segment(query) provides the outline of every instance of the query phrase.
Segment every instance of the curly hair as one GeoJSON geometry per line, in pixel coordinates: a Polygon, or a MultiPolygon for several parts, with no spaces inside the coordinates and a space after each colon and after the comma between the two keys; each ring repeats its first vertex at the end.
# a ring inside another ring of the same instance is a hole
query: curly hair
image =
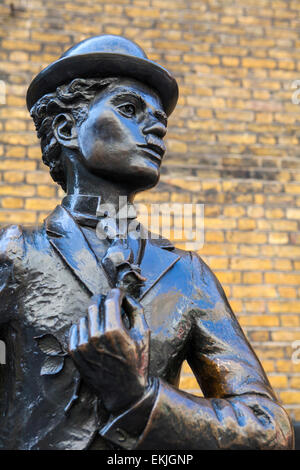
{"type": "Polygon", "coordinates": [[[110,78],[100,79],[74,79],[69,83],[57,88],[55,92],[47,94],[39,99],[30,110],[30,114],[33,119],[36,129],[37,135],[41,140],[42,157],[43,161],[50,169],[50,174],[53,180],[59,184],[66,191],[66,180],[61,159],[61,145],[57,140],[54,134],[52,125],[55,117],[61,113],[68,113],[72,115],[79,126],[87,117],[89,105],[97,93],[109,85],[117,81],[117,78],[110,78]]]}

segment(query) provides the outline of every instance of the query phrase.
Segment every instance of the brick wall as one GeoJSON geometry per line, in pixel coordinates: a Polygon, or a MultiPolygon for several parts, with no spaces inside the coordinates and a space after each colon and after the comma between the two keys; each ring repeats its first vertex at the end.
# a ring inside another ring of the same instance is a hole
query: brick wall
{"type": "MultiPolygon", "coordinates": [[[[6,104],[0,105],[0,223],[38,223],[55,206],[62,194],[51,181],[47,170],[40,161],[41,154],[25,104],[26,89],[33,75],[60,55],[68,46],[88,36],[103,33],[123,34],[137,41],[155,59],[175,73],[179,83],[181,95],[177,109],[171,118],[168,135],[168,154],[165,159],[161,184],[156,191],[149,192],[138,200],[153,202],[205,203],[206,240],[200,253],[216,273],[223,285],[242,326],[259,356],[278,395],[294,419],[300,420],[300,366],[291,361],[293,341],[300,340],[300,239],[299,232],[300,210],[299,107],[292,103],[292,82],[300,77],[299,49],[300,45],[299,21],[300,3],[296,0],[184,0],[97,0],[74,1],[56,0],[2,0],[0,6],[0,79],[6,83],[6,104]]],[[[183,387],[194,392],[197,386],[186,366],[181,383],[183,387]]]]}

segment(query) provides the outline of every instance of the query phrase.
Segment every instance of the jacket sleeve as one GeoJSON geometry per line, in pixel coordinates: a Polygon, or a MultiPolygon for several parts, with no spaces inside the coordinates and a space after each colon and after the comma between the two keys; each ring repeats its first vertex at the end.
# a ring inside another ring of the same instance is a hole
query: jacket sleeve
{"type": "Polygon", "coordinates": [[[6,323],[16,316],[16,290],[19,288],[15,278],[15,260],[21,259],[23,253],[24,241],[21,227],[17,226],[8,226],[10,227],[3,228],[0,233],[0,324],[6,323]]]}
{"type": "MultiPolygon", "coordinates": [[[[144,449],[196,450],[203,449],[293,449],[293,430],[287,414],[277,401],[260,363],[244,335],[231,309],[221,285],[205,263],[195,254],[191,254],[193,267],[193,296],[191,309],[192,325],[190,345],[187,359],[204,394],[204,398],[195,396],[179,390],[160,379],[156,379],[158,383],[155,402],[148,416],[147,423],[142,433],[131,448],[144,449]]],[[[112,427],[121,433],[126,427],[126,419],[121,419],[112,427]]],[[[126,432],[122,438],[126,447],[126,432]]]]}

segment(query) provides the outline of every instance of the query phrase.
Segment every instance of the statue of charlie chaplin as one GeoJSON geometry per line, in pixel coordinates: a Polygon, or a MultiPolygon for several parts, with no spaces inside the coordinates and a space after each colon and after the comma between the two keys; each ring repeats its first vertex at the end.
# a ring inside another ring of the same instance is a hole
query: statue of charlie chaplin
{"type": "Polygon", "coordinates": [[[156,184],[159,179],[168,117],[176,105],[178,94],[177,82],[165,69],[147,58],[143,51],[133,42],[119,36],[99,36],[82,41],[37,75],[29,87],[27,102],[41,142],[44,163],[49,166],[52,177],[66,192],[66,196],[40,228],[8,227],[2,230],[0,242],[0,286],[1,332],[7,348],[7,364],[1,366],[1,449],[288,449],[293,447],[293,434],[289,418],[277,401],[259,361],[245,337],[215,276],[196,253],[176,249],[167,239],[142,236],[145,230],[137,225],[140,236],[123,236],[121,231],[109,236],[107,205],[118,208],[120,197],[127,201],[123,218],[126,224],[135,218],[133,202],[135,194],[156,184]],[[188,361],[203,392],[204,399],[177,389],[183,360],[188,361]]]}

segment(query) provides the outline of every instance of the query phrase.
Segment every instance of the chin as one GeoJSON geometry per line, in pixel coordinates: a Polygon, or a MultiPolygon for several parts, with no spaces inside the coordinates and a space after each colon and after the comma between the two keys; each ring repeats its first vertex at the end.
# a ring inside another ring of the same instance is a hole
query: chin
{"type": "Polygon", "coordinates": [[[160,174],[160,169],[158,164],[150,162],[147,162],[147,165],[139,166],[132,168],[131,175],[128,179],[130,178],[133,184],[136,184],[137,190],[140,191],[152,188],[159,182],[160,174]]]}

